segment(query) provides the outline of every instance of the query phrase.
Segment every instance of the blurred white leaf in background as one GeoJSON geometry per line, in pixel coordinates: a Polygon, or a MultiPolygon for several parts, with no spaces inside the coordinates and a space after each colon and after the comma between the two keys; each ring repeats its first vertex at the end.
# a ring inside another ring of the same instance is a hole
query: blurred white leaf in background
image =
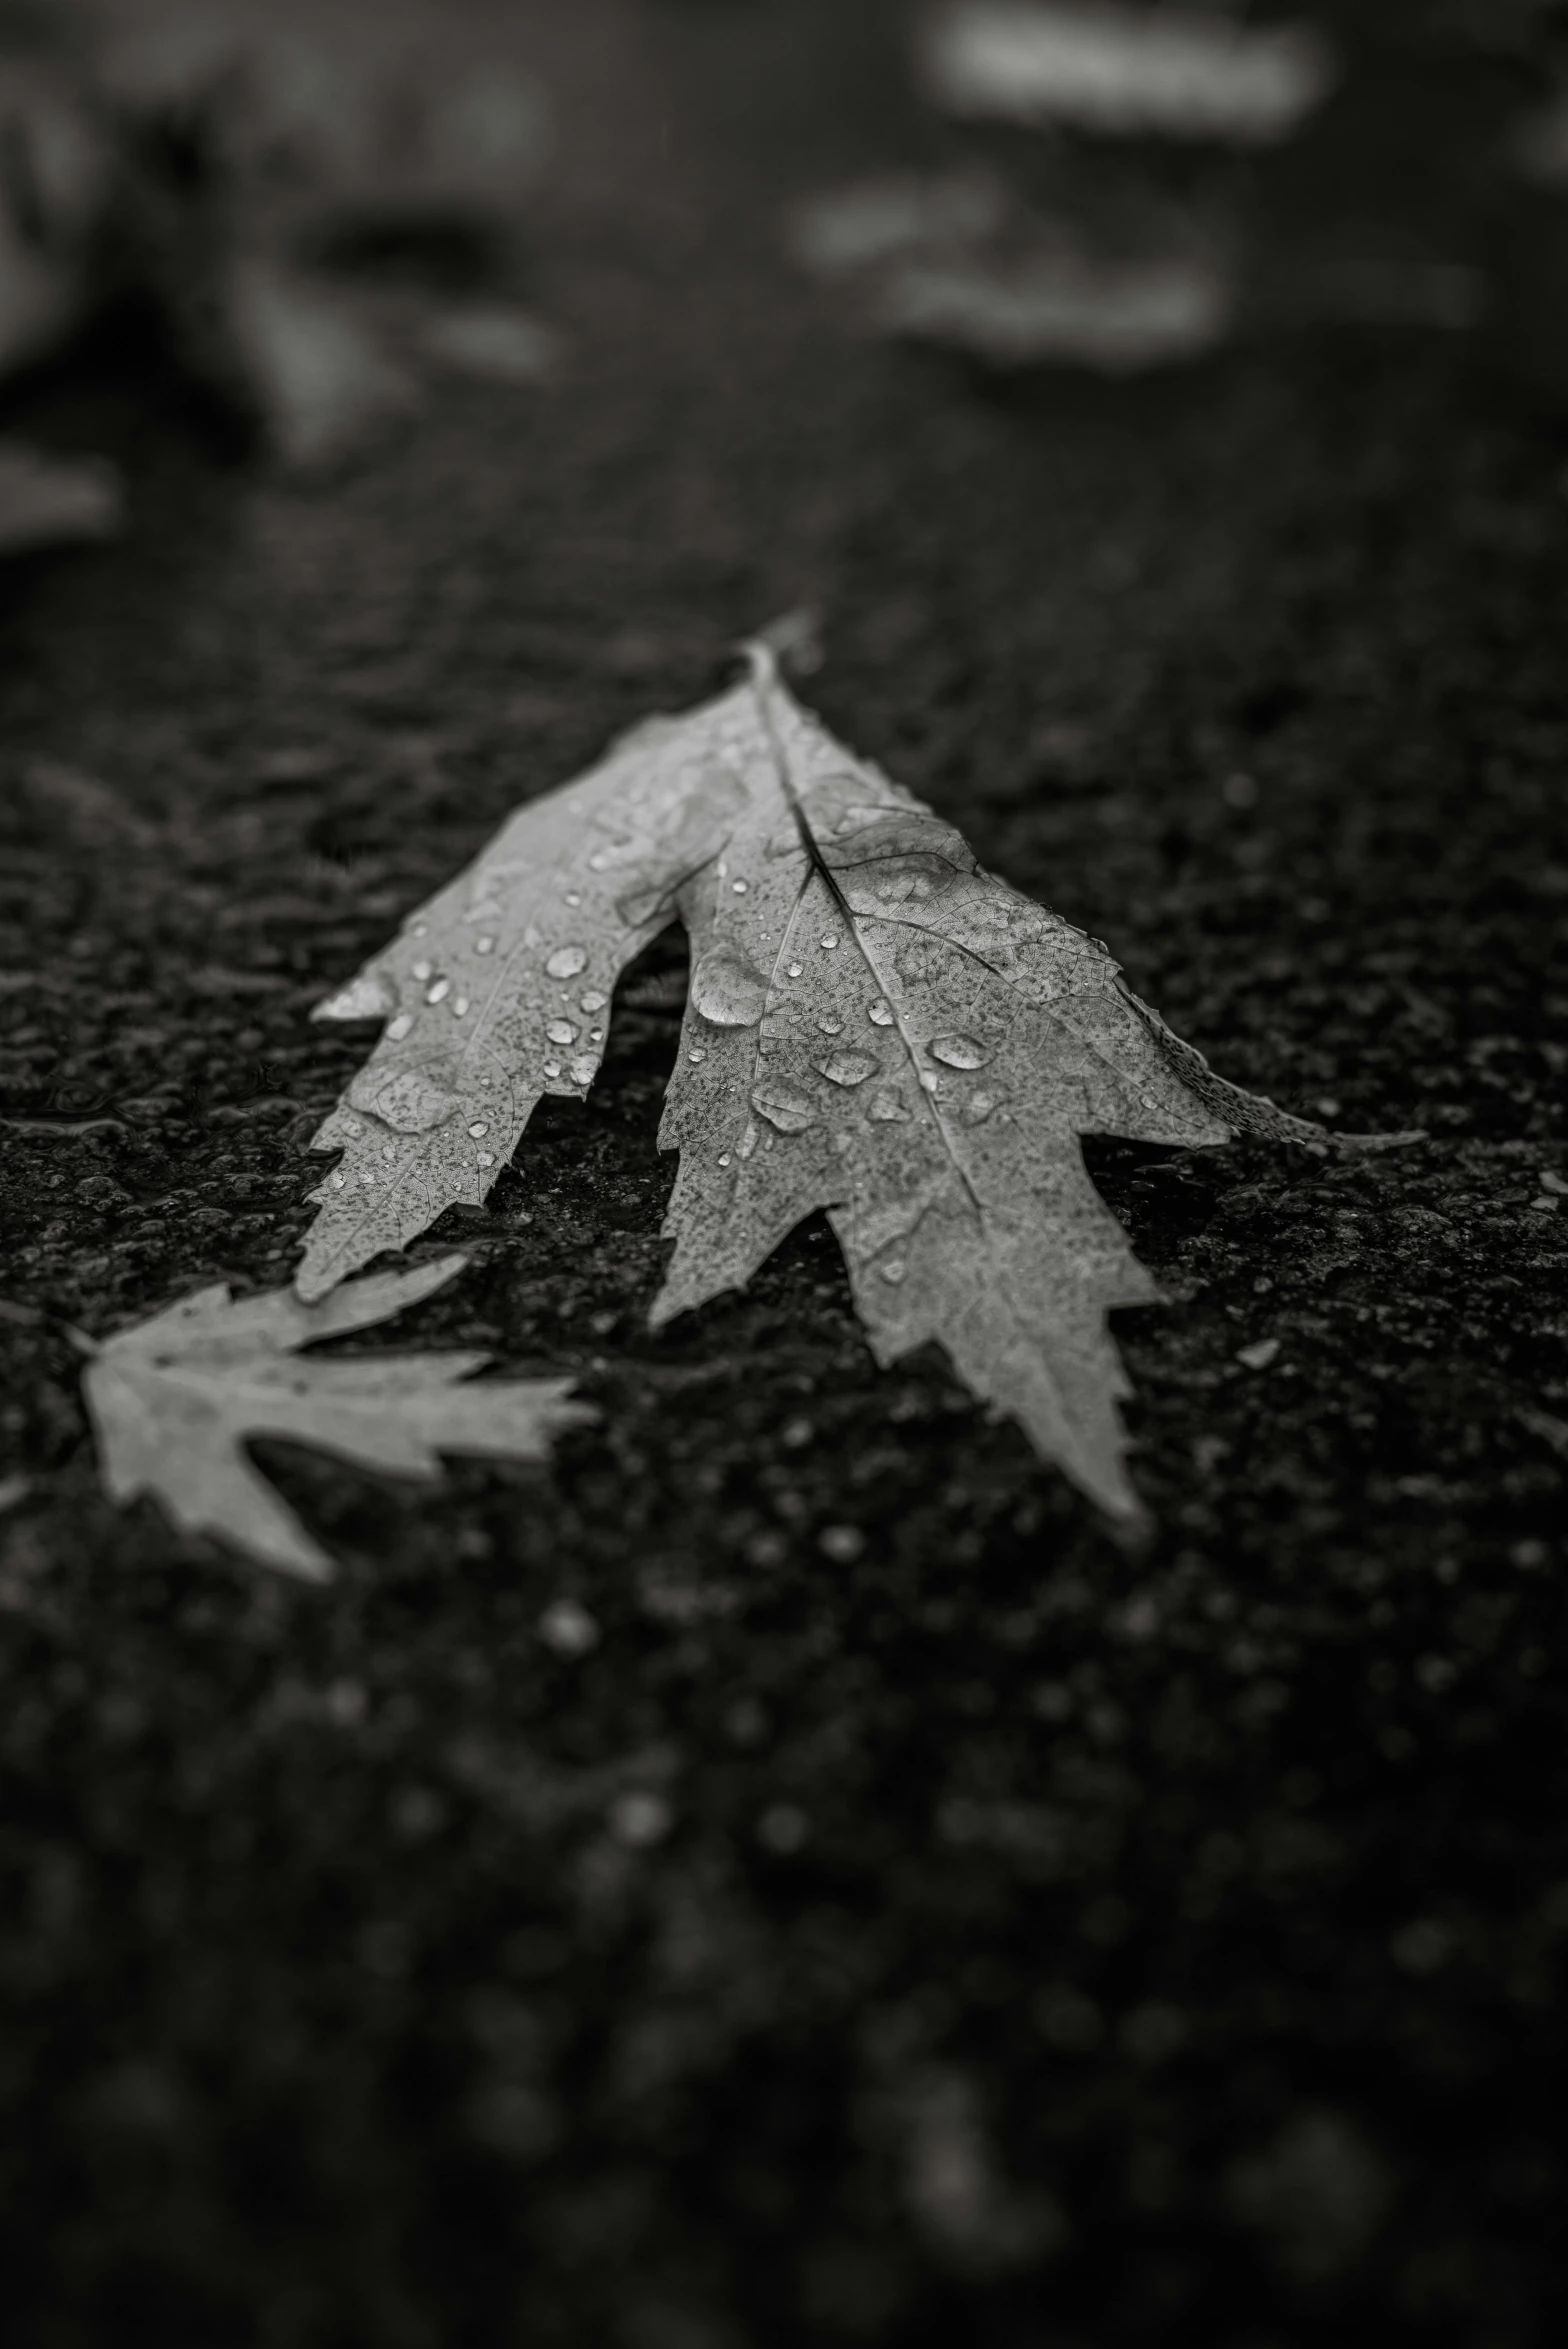
{"type": "Polygon", "coordinates": [[[228,282],[228,331],[271,449],[288,470],[305,474],[329,468],[367,447],[386,428],[419,404],[419,387],[383,349],[377,335],[361,322],[338,289],[264,261],[247,261],[234,270],[228,282]]]}
{"type": "Polygon", "coordinates": [[[942,175],[889,174],[818,196],[797,207],[786,228],[789,250],[809,272],[858,293],[864,317],[876,330],[946,344],[1003,368],[1051,361],[1120,375],[1192,360],[1221,343],[1233,324],[1234,292],[1229,256],[1173,208],[1162,224],[1165,246],[1132,253],[1097,250],[1074,224],[1040,217],[982,169],[960,169],[942,175]]]}
{"type": "Polygon", "coordinates": [[[787,244],[794,258],[811,273],[826,278],[842,278],[944,247],[967,247],[996,233],[1003,225],[1009,199],[992,173],[977,169],[960,169],[945,173],[892,173],[871,177],[802,201],[794,210],[787,225],[787,244]]]}
{"type": "Polygon", "coordinates": [[[424,341],[429,356],[450,369],[496,383],[523,386],[544,381],[556,371],[565,352],[564,338],[555,330],[516,306],[496,302],[458,304],[431,313],[425,322],[424,341]]]}
{"type": "Polygon", "coordinates": [[[1287,137],[1330,90],[1337,71],[1332,51],[1315,28],[1290,24],[1244,27],[1208,10],[1123,6],[1115,0],[1075,0],[1071,5],[1031,5],[1028,0],[961,0],[932,19],[923,37],[921,63],[929,95],[950,113],[1041,126],[1068,124],[1099,133],[1267,145],[1287,137]]]}
{"type": "Polygon", "coordinates": [[[47,355],[83,318],[91,300],[95,247],[114,172],[113,139],[80,93],[64,78],[33,58],[0,58],[0,378],[47,355]]]}
{"type": "Polygon", "coordinates": [[[1072,362],[1108,374],[1131,374],[1199,358],[1222,343],[1231,327],[1233,307],[1230,279],[1213,261],[1197,255],[1165,261],[1117,261],[1046,250],[1013,262],[916,262],[893,277],[878,296],[877,317],[887,330],[960,348],[996,366],[1009,367],[1048,361],[1072,362]]]}

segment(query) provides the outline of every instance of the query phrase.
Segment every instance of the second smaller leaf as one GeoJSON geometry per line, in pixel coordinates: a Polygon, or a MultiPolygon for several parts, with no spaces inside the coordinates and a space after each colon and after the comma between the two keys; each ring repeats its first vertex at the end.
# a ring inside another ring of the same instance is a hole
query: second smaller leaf
{"type": "Polygon", "coordinates": [[[235,1301],[222,1283],[205,1289],[103,1343],[90,1363],[84,1382],[105,1488],[120,1505],[150,1494],[182,1530],[213,1534],[258,1561],[312,1582],[331,1579],[333,1562],[244,1455],[243,1445],[257,1436],[296,1441],[363,1467],[434,1483],[442,1452],[530,1462],[546,1459],[555,1437],[598,1416],[589,1406],[568,1400],[570,1378],[464,1384],[490,1358],[481,1351],[452,1351],[300,1361],[299,1349],[387,1321],[443,1288],[468,1262],[457,1254],[404,1273],[378,1275],[349,1283],[320,1305],[307,1306],[289,1289],[235,1301]]]}

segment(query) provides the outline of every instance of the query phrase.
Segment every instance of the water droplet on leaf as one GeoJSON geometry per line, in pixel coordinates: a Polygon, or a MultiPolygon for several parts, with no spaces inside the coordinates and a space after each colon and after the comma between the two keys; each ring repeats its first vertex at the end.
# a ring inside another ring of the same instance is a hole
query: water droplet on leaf
{"type": "Polygon", "coordinates": [[[435,1005],[444,1000],[451,990],[451,982],[449,978],[443,977],[428,988],[425,999],[428,1004],[435,1005]]]}
{"type": "Polygon", "coordinates": [[[873,1099],[869,1106],[867,1114],[874,1122],[905,1122],[910,1118],[911,1112],[904,1102],[895,1094],[883,1093],[873,1099]]]}
{"type": "Polygon", "coordinates": [[[572,1061],[570,1072],[573,1082],[584,1087],[591,1085],[597,1073],[597,1062],[591,1055],[580,1055],[572,1061]]]}
{"type": "Polygon", "coordinates": [[[994,1096],[984,1092],[978,1092],[969,1099],[965,1112],[966,1120],[972,1124],[979,1124],[988,1120],[994,1111],[995,1105],[994,1096]]]}
{"type": "Polygon", "coordinates": [[[830,1036],[836,1036],[843,1031],[844,1022],[835,1015],[829,1015],[819,1020],[818,1024],[820,1031],[830,1036]]]}
{"type": "Polygon", "coordinates": [[[831,951],[836,949],[839,943],[838,934],[831,932],[823,934],[820,942],[823,949],[831,951]]]}
{"type": "Polygon", "coordinates": [[[547,1028],[547,1036],[551,1042],[563,1046],[568,1045],[575,1041],[576,1029],[573,1023],[564,1019],[550,1021],[547,1028]]]}
{"type": "Polygon", "coordinates": [[[494,1155],[487,1151],[479,1151],[476,1155],[476,1163],[483,1168],[494,1164],[494,1155]]]}
{"type": "Polygon", "coordinates": [[[481,955],[488,955],[494,951],[496,941],[493,935],[486,934],[479,937],[476,941],[476,952],[481,955]]]}
{"type": "Polygon", "coordinates": [[[788,1134],[801,1133],[816,1122],[816,1107],[809,1097],[781,1083],[767,1083],[756,1088],[751,1095],[752,1106],[779,1131],[788,1134]]]}
{"type": "Polygon", "coordinates": [[[767,999],[767,979],[746,956],[728,947],[717,947],[702,956],[691,977],[690,999],[699,1015],[714,1025],[741,1028],[755,1026],[762,1018],[767,999]]]}
{"type": "Polygon", "coordinates": [[[844,1087],[853,1087],[862,1083],[877,1070],[879,1064],[873,1056],[852,1052],[838,1052],[818,1064],[819,1072],[831,1082],[844,1087]]]}
{"type": "Polygon", "coordinates": [[[460,1099],[417,1068],[390,1074],[371,1065],[356,1078],[350,1092],[356,1107],[372,1111],[397,1132],[413,1134],[427,1132],[446,1122],[462,1108],[460,1099]]]}
{"type": "Polygon", "coordinates": [[[621,920],[629,927],[639,928],[649,923],[666,904],[669,892],[667,885],[636,888],[625,893],[616,903],[616,911],[621,920]]]}
{"type": "Polygon", "coordinates": [[[416,981],[424,982],[429,980],[433,973],[433,965],[426,959],[415,960],[412,966],[412,975],[416,981]]]}
{"type": "Polygon", "coordinates": [[[928,1047],[931,1057],[954,1069],[973,1070],[985,1066],[992,1056],[990,1050],[973,1037],[961,1032],[933,1038],[928,1047]]]}
{"type": "Polygon", "coordinates": [[[477,1139],[482,1138],[488,1133],[488,1125],[484,1122],[476,1122],[469,1125],[468,1131],[471,1137],[477,1139]]]}
{"type": "Polygon", "coordinates": [[[793,962],[787,966],[789,978],[797,978],[802,975],[803,965],[798,962],[793,962]]]}
{"type": "Polygon", "coordinates": [[[543,1063],[543,1072],[546,1077],[552,1079],[559,1077],[560,1073],[560,1062],[553,1060],[548,1060],[543,1063]]]}
{"type": "Polygon", "coordinates": [[[590,990],[580,997],[580,1007],[585,1013],[592,1014],[602,1010],[608,1001],[606,995],[597,990],[590,990]]]}
{"type": "Polygon", "coordinates": [[[895,1257],[884,1262],[879,1268],[881,1278],[890,1285],[896,1286],[902,1283],[907,1276],[908,1266],[904,1259],[895,1257]]]}
{"type": "Polygon", "coordinates": [[[413,1015],[405,1012],[400,1014],[389,1023],[386,1032],[388,1039],[395,1042],[401,1041],[407,1037],[414,1025],[413,1015]]]}
{"type": "Polygon", "coordinates": [[[587,952],[582,946],[573,944],[561,947],[552,952],[545,962],[546,975],[556,979],[567,979],[575,976],[586,967],[588,960],[587,952]]]}
{"type": "Polygon", "coordinates": [[[885,1001],[880,999],[868,1006],[868,1015],[873,1024],[885,1027],[893,1024],[894,1016],[892,1009],[885,1001]]]}

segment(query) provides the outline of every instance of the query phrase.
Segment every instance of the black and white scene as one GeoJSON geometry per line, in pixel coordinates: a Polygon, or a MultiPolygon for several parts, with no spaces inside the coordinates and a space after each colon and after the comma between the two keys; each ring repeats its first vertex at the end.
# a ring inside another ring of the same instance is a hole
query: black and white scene
{"type": "Polygon", "coordinates": [[[1552,2349],[1568,2328],[1568,3],[1474,0],[0,0],[0,2334],[9,2349],[1490,2349],[1552,2349]]]}

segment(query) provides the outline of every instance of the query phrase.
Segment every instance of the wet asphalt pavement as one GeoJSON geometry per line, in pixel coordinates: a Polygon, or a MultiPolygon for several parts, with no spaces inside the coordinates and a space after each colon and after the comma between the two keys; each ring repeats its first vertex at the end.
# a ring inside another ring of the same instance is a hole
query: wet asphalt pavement
{"type": "Polygon", "coordinates": [[[1392,251],[1478,270],[1490,292],[1480,325],[1278,324],[1171,378],[984,377],[961,360],[877,344],[782,256],[780,208],[837,178],[954,153],[901,74],[896,11],[752,0],[594,0],[508,16],[555,98],[559,147],[512,289],[571,338],[561,381],[533,392],[454,383],[394,449],[333,486],[287,486],[245,456],[129,327],[9,396],[6,426],[123,462],[131,525],[117,546],[11,566],[1,582],[0,1474],[27,1480],[0,1519],[0,2293],[20,2349],[858,2349],[1301,2349],[1351,2333],[1435,2349],[1537,2349],[1562,2323],[1568,1424],[1567,348],[1556,350],[1568,217],[1509,180],[1498,142],[1536,67],[1433,10],[1240,195],[1270,253],[1392,251]],[[1153,1544],[1131,1554],[929,1355],[875,1371],[825,1223],[799,1230],[748,1290],[650,1337],[670,1164],[653,1147],[685,970],[675,934],[623,986],[594,1099],[545,1105],[486,1210],[443,1220],[475,1268],[398,1330],[576,1374],[604,1416],[541,1471],[454,1464],[444,1491],[412,1493],[282,1445],[259,1456],[342,1566],[327,1592],[289,1586],[98,1492],[68,1325],[101,1335],[202,1281],[286,1279],[320,1171],[303,1146],[370,1040],[307,1015],[522,799],[569,776],[627,724],[710,691],[742,634],[803,602],[820,608],[827,662],[806,690],[835,729],[963,828],[983,861],[1109,942],[1136,989],[1232,1078],[1351,1129],[1421,1128],[1424,1144],[1375,1159],[1088,1144],[1094,1174],[1170,1302],[1119,1318],[1153,1544]]]}

